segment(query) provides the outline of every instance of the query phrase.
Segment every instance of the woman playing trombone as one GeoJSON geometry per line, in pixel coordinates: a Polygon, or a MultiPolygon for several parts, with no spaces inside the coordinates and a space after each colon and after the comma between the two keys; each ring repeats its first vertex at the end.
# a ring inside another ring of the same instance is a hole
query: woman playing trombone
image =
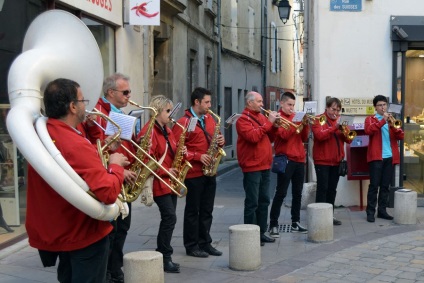
{"type": "MultiPolygon", "coordinates": [[[[343,160],[345,155],[344,147],[345,143],[351,144],[352,140],[340,130],[339,120],[341,108],[341,102],[338,98],[332,97],[327,100],[325,112],[321,116],[326,118],[315,119],[315,123],[312,126],[312,130],[314,138],[313,151],[313,156],[317,180],[316,202],[328,203],[333,205],[333,210],[337,191],[337,187],[340,176],[338,170],[341,160],[343,160]]],[[[341,221],[333,217],[333,225],[341,225],[341,221]]]]}
{"type": "MultiPolygon", "coordinates": [[[[168,172],[160,168],[155,172],[169,185],[171,185],[169,174],[178,175],[177,169],[171,168],[177,148],[177,143],[173,133],[166,125],[170,122],[169,117],[173,104],[171,100],[162,95],[159,95],[152,98],[149,107],[155,108],[158,113],[154,122],[154,126],[151,135],[151,146],[149,152],[150,155],[160,162],[162,159],[162,165],[168,172]]],[[[163,254],[164,271],[172,273],[180,273],[180,267],[178,263],[172,262],[173,249],[171,245],[172,234],[177,220],[176,216],[177,196],[172,190],[156,177],[153,182],[153,197],[160,210],[161,220],[157,237],[157,251],[163,254]]],[[[148,122],[139,133],[138,138],[144,136],[149,127],[150,122],[148,122]]]]}

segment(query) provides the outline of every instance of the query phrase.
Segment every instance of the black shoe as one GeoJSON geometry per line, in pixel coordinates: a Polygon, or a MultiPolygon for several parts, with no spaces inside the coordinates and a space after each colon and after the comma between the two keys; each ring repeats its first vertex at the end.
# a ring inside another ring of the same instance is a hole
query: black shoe
{"type": "Polygon", "coordinates": [[[222,252],[216,249],[211,246],[207,247],[206,247],[202,249],[204,251],[210,255],[217,256],[221,256],[222,254],[222,252]]]}
{"type": "Polygon", "coordinates": [[[186,251],[186,253],[187,255],[195,257],[203,258],[207,258],[209,255],[208,253],[204,251],[199,249],[194,249],[196,250],[186,251]]]}
{"type": "Polygon", "coordinates": [[[170,273],[180,273],[180,269],[179,266],[178,266],[169,259],[170,260],[164,260],[163,265],[164,263],[164,271],[170,273]]]}
{"type": "Polygon", "coordinates": [[[374,215],[368,214],[367,217],[367,221],[370,222],[375,222],[375,218],[374,215]]]}
{"type": "Polygon", "coordinates": [[[115,277],[111,276],[113,277],[111,277],[109,282],[114,283],[124,283],[124,276],[122,275],[119,276],[115,277]]]}
{"type": "Polygon", "coordinates": [[[337,226],[342,224],[343,223],[339,220],[333,217],[333,225],[337,225],[337,226]]]}
{"type": "Polygon", "coordinates": [[[260,239],[261,243],[271,243],[275,242],[275,239],[267,236],[265,234],[261,234],[260,239]]]}
{"type": "Polygon", "coordinates": [[[379,213],[378,212],[377,217],[380,218],[388,220],[393,220],[393,217],[386,212],[384,213],[379,213]]]}
{"type": "Polygon", "coordinates": [[[264,246],[265,244],[265,243],[261,241],[260,244],[260,246],[264,246]]]}

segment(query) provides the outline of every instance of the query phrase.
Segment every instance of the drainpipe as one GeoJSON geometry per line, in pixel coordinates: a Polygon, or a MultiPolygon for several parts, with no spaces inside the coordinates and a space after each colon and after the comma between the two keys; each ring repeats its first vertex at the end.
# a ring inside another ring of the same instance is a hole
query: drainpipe
{"type": "MultiPolygon", "coordinates": [[[[265,0],[261,0],[261,10],[262,8],[261,15],[262,15],[261,20],[261,40],[262,70],[262,94],[264,101],[266,98],[266,91],[267,69],[267,48],[266,44],[267,26],[267,1],[265,0]]],[[[263,105],[267,105],[265,100],[263,105]]]]}
{"type": "Polygon", "coordinates": [[[220,117],[220,111],[222,106],[221,103],[221,51],[222,47],[221,28],[221,0],[217,0],[217,25],[218,37],[217,58],[217,113],[220,117]]]}

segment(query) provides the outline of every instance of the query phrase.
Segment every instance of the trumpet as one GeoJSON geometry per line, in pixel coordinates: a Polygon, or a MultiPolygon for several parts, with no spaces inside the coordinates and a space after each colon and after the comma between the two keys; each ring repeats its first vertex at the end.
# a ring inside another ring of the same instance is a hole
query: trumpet
{"type": "Polygon", "coordinates": [[[348,140],[353,140],[356,136],[357,135],[356,131],[351,131],[348,126],[346,122],[343,122],[339,127],[339,129],[344,135],[348,140]]]}
{"type": "Polygon", "coordinates": [[[395,128],[398,129],[402,127],[402,121],[398,119],[395,119],[391,114],[387,120],[389,124],[395,128]]]}
{"type": "Polygon", "coordinates": [[[318,120],[320,125],[322,126],[326,123],[326,119],[325,115],[315,116],[314,116],[310,114],[305,114],[304,119],[303,117],[303,122],[304,124],[308,123],[310,124],[314,124],[316,120],[318,120]]]}
{"type": "MultiPolygon", "coordinates": [[[[301,132],[303,128],[303,124],[295,124],[292,122],[282,117],[277,117],[275,124],[279,126],[280,127],[282,127],[287,130],[291,127],[289,126],[291,126],[295,128],[297,134],[301,133],[301,132]]],[[[261,110],[263,110],[265,114],[266,117],[268,117],[271,111],[272,110],[267,110],[261,107],[261,110]]]]}

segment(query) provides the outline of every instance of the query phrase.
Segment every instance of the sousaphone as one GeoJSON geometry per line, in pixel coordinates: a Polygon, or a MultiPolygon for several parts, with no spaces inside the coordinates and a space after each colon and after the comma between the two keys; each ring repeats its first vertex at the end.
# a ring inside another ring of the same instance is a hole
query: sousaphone
{"type": "Polygon", "coordinates": [[[46,128],[46,118],[40,114],[43,99],[42,94],[47,83],[58,78],[65,78],[73,80],[79,83],[85,98],[91,100],[86,109],[93,109],[101,92],[103,77],[103,65],[99,48],[91,32],[81,20],[66,11],[58,10],[50,10],[39,15],[30,25],[25,36],[22,54],[17,57],[11,66],[8,77],[8,90],[11,109],[7,117],[7,127],[10,135],[22,154],[38,173],[56,192],[81,211],[96,219],[108,221],[116,217],[120,211],[116,204],[108,205],[99,202],[87,194],[89,187],[77,174],[64,159],[51,140],[46,128]]]}

